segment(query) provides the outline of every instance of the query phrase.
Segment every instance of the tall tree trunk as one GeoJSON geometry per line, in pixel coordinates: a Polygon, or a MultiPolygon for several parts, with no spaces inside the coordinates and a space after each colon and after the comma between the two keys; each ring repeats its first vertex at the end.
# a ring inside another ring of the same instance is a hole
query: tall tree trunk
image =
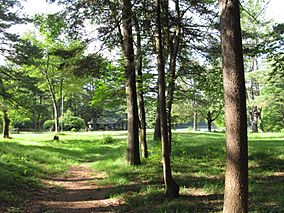
{"type": "Polygon", "coordinates": [[[220,17],[221,25],[222,53],[222,59],[224,82],[225,113],[226,133],[226,140],[227,156],[226,163],[225,186],[223,212],[228,213],[236,212],[241,213],[248,212],[248,165],[247,130],[246,102],[245,91],[244,69],[243,62],[241,31],[240,23],[239,1],[237,0],[219,0],[220,17]]]}
{"type": "Polygon", "coordinates": [[[213,120],[212,122],[212,116],[210,111],[208,111],[206,119],[207,121],[208,128],[208,132],[211,132],[212,130],[212,124],[213,120]]]}
{"type": "Polygon", "coordinates": [[[197,113],[195,110],[193,113],[193,130],[196,131],[198,130],[198,118],[197,113]]]}
{"type": "Polygon", "coordinates": [[[55,125],[54,126],[54,130],[55,132],[59,132],[59,111],[58,106],[56,101],[57,100],[53,101],[54,118],[55,125]]]}
{"type": "Polygon", "coordinates": [[[159,95],[158,93],[157,100],[157,107],[155,122],[154,135],[153,140],[154,142],[159,141],[161,141],[161,128],[160,113],[160,100],[159,95]]]}
{"type": "Polygon", "coordinates": [[[63,121],[64,111],[64,102],[63,89],[63,85],[64,79],[62,74],[60,81],[60,88],[59,86],[60,91],[59,94],[59,98],[58,103],[60,103],[58,107],[59,114],[58,117],[61,117],[61,125],[60,130],[63,131],[64,131],[64,125],[63,127],[64,123],[63,121]]]}
{"type": "MultiPolygon", "coordinates": [[[[172,39],[168,39],[170,51],[170,61],[168,74],[169,78],[167,97],[167,111],[168,115],[167,116],[169,133],[168,131],[169,137],[169,142],[170,152],[171,154],[172,134],[172,124],[171,115],[172,105],[174,97],[175,84],[176,76],[176,63],[180,46],[181,29],[180,22],[180,15],[179,0],[176,0],[175,5],[177,16],[176,21],[177,19],[177,25],[174,33],[172,39]]],[[[167,30],[169,35],[170,30],[168,25],[168,29],[167,30]]],[[[170,14],[167,14],[167,18],[168,16],[170,14]]],[[[168,12],[168,7],[167,10],[168,12]]]]}
{"type": "Polygon", "coordinates": [[[137,82],[138,91],[137,93],[138,97],[139,117],[139,130],[140,142],[142,146],[142,154],[144,158],[148,158],[148,152],[146,136],[146,117],[144,99],[143,81],[142,66],[142,52],[141,37],[139,24],[136,16],[134,16],[134,20],[137,36],[137,52],[136,56],[137,82]]]}
{"type": "Polygon", "coordinates": [[[54,131],[57,132],[59,131],[59,113],[58,104],[56,98],[55,90],[54,85],[54,80],[49,77],[48,73],[50,64],[49,63],[50,58],[48,53],[47,57],[47,61],[46,68],[44,71],[45,79],[48,85],[49,90],[51,97],[53,105],[54,113],[54,120],[55,124],[54,127],[54,131]]]}
{"type": "Polygon", "coordinates": [[[97,125],[98,117],[98,113],[95,109],[91,109],[92,113],[91,111],[92,115],[92,122],[93,120],[92,126],[92,130],[97,130],[98,129],[97,125]]]}
{"type": "Polygon", "coordinates": [[[139,119],[138,114],[137,97],[136,90],[135,67],[134,53],[133,44],[132,27],[131,23],[132,21],[132,17],[131,0],[123,0],[123,4],[122,23],[123,21],[122,30],[123,48],[124,52],[125,62],[125,76],[126,80],[125,82],[127,102],[128,126],[128,142],[126,154],[126,160],[128,164],[134,165],[138,165],[141,163],[140,158],[139,148],[138,123],[139,119]]]}
{"type": "MultiPolygon", "coordinates": [[[[257,106],[252,106],[249,111],[250,117],[250,122],[252,130],[253,133],[257,133],[258,131],[259,116],[260,116],[259,110],[257,106]]],[[[259,90],[259,85],[255,80],[253,77],[250,82],[250,94],[252,102],[254,100],[257,95],[258,97],[260,93],[259,90]]],[[[252,59],[252,64],[250,70],[250,72],[254,72],[254,71],[258,70],[258,65],[257,58],[255,55],[252,59]]]]}
{"type": "MultiPolygon", "coordinates": [[[[39,130],[42,126],[42,119],[41,121],[42,116],[42,112],[38,112],[37,110],[37,115],[36,122],[37,130],[39,130]]],[[[39,106],[42,106],[42,101],[43,103],[42,99],[43,99],[41,94],[40,96],[39,94],[39,106]]]]}
{"type": "Polygon", "coordinates": [[[10,120],[8,116],[8,110],[4,109],[3,112],[3,137],[5,138],[9,138],[9,132],[10,120]]]}
{"type": "Polygon", "coordinates": [[[262,108],[260,108],[259,111],[259,124],[260,130],[263,134],[264,131],[264,128],[261,114],[262,112],[262,108]]]}
{"type": "Polygon", "coordinates": [[[158,76],[158,80],[159,84],[158,86],[160,102],[161,129],[162,152],[163,162],[163,167],[164,181],[166,189],[166,197],[173,198],[179,196],[179,187],[173,179],[172,176],[170,160],[170,154],[168,137],[167,116],[166,108],[165,87],[165,71],[163,53],[162,37],[161,28],[162,28],[161,23],[161,0],[156,0],[156,10],[157,14],[156,21],[156,52],[157,56],[158,76]]]}

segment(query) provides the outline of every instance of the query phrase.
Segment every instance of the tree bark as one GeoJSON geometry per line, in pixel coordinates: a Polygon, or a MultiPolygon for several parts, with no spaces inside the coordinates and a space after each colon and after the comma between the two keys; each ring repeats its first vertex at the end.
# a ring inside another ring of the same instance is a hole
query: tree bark
{"type": "Polygon", "coordinates": [[[258,125],[261,111],[260,113],[260,109],[257,109],[259,108],[255,106],[251,108],[250,111],[250,116],[251,124],[252,132],[254,133],[258,133],[258,125]]]}
{"type": "Polygon", "coordinates": [[[5,138],[9,138],[9,132],[10,120],[8,116],[8,110],[3,110],[3,137],[5,138]]]}
{"type": "Polygon", "coordinates": [[[54,100],[55,96],[55,94],[53,94],[53,100],[55,101],[53,101],[54,117],[54,123],[55,121],[54,130],[55,132],[59,132],[59,112],[58,105],[56,100],[54,100]]]}
{"type": "Polygon", "coordinates": [[[263,134],[264,131],[264,128],[261,114],[262,110],[262,108],[260,108],[259,111],[259,124],[260,130],[263,134]]]}
{"type": "Polygon", "coordinates": [[[138,98],[139,118],[139,130],[140,142],[142,146],[142,154],[144,158],[148,158],[148,150],[146,136],[146,117],[144,99],[143,81],[142,66],[142,52],[141,37],[139,24],[136,16],[134,16],[134,20],[137,36],[137,48],[136,61],[137,77],[137,81],[138,93],[137,91],[138,98]]]}
{"type": "Polygon", "coordinates": [[[60,129],[63,133],[64,129],[64,123],[63,119],[64,113],[64,103],[63,88],[64,79],[63,74],[62,74],[60,78],[59,94],[59,98],[58,103],[59,103],[58,110],[59,111],[58,120],[59,122],[59,117],[61,117],[61,125],[60,129]]]}
{"type": "Polygon", "coordinates": [[[208,132],[211,132],[212,131],[212,127],[211,129],[212,126],[212,121],[213,123],[212,118],[212,116],[211,111],[208,111],[206,117],[208,129],[208,132]]]}
{"type": "MultiPolygon", "coordinates": [[[[177,24],[174,35],[173,35],[172,39],[169,39],[169,45],[170,51],[169,49],[170,55],[170,61],[168,74],[169,78],[167,97],[167,112],[168,126],[169,132],[168,130],[169,138],[169,142],[170,152],[171,154],[172,134],[172,124],[171,115],[172,105],[174,97],[175,84],[176,76],[176,63],[180,46],[181,27],[180,24],[180,15],[179,0],[176,0],[175,5],[177,16],[176,21],[177,19],[177,24]]],[[[168,30],[168,35],[170,31],[170,30],[168,26],[167,32],[168,30]]],[[[167,14],[168,18],[169,14],[167,14]]]]}
{"type": "Polygon", "coordinates": [[[56,99],[56,95],[55,92],[53,79],[50,79],[49,74],[48,76],[49,66],[50,65],[49,62],[50,58],[49,57],[49,53],[47,56],[47,61],[46,68],[44,72],[45,78],[47,79],[45,79],[48,85],[49,90],[51,97],[53,105],[54,113],[54,123],[55,121],[54,127],[54,131],[57,132],[59,131],[59,113],[58,104],[56,99]]]}
{"type": "Polygon", "coordinates": [[[159,141],[161,141],[161,128],[160,113],[160,100],[159,95],[158,93],[157,100],[157,107],[155,122],[154,135],[153,140],[154,142],[159,141]]]}
{"type": "Polygon", "coordinates": [[[132,31],[132,27],[131,23],[132,21],[132,17],[131,0],[123,0],[122,27],[123,46],[125,66],[125,83],[127,102],[128,127],[128,141],[126,155],[126,160],[128,164],[134,165],[138,165],[141,163],[140,158],[139,147],[138,124],[139,119],[138,116],[137,95],[136,90],[135,67],[134,53],[132,31]]]}
{"type": "Polygon", "coordinates": [[[161,0],[156,0],[156,10],[157,14],[156,21],[156,52],[157,56],[158,76],[158,83],[159,81],[158,89],[160,101],[160,105],[161,127],[161,135],[162,147],[163,167],[164,181],[166,189],[166,196],[170,198],[176,198],[179,194],[179,187],[173,179],[172,177],[170,159],[170,154],[168,137],[167,114],[166,109],[165,86],[165,73],[164,60],[163,51],[162,38],[161,27],[162,29],[161,22],[161,0]]]}
{"type": "Polygon", "coordinates": [[[195,110],[193,113],[193,131],[197,131],[198,129],[198,118],[197,113],[195,110]]]}
{"type": "Polygon", "coordinates": [[[225,186],[223,212],[228,213],[236,212],[241,213],[248,212],[248,165],[247,130],[246,102],[245,91],[244,69],[243,62],[242,43],[240,21],[239,4],[239,0],[219,0],[221,30],[222,50],[222,59],[224,88],[225,108],[226,136],[226,144],[227,154],[226,163],[225,186]]]}
{"type": "Polygon", "coordinates": [[[213,121],[214,121],[219,117],[220,113],[221,112],[218,112],[215,110],[211,111],[208,111],[206,117],[208,128],[208,132],[211,132],[212,130],[212,125],[213,121]],[[217,113],[215,116],[214,118],[214,113],[217,113]]]}
{"type": "MultiPolygon", "coordinates": [[[[249,111],[250,117],[250,122],[253,134],[254,133],[258,133],[258,126],[260,114],[260,111],[258,107],[256,106],[252,106],[249,111]]],[[[251,78],[253,79],[249,82],[251,83],[250,88],[250,96],[252,101],[256,99],[255,98],[257,95],[258,97],[260,93],[259,90],[259,83],[256,82],[254,78],[251,78]]],[[[257,58],[255,55],[252,59],[252,63],[251,67],[250,72],[254,72],[254,71],[258,70],[258,65],[257,58]]]]}

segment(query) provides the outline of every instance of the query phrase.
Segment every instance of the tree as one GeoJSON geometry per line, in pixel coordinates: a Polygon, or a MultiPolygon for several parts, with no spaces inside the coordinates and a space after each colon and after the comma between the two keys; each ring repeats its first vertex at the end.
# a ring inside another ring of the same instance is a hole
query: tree
{"type": "Polygon", "coordinates": [[[9,64],[5,66],[0,66],[0,106],[3,113],[3,134],[4,138],[9,138],[9,131],[11,120],[9,117],[10,115],[9,111],[15,110],[19,111],[29,106],[29,104],[33,97],[31,94],[35,87],[35,79],[31,78],[24,72],[18,68],[9,64]]]}
{"type": "MultiPolygon", "coordinates": [[[[128,163],[137,165],[140,164],[139,147],[139,134],[138,126],[139,120],[138,113],[137,98],[136,85],[135,64],[132,23],[133,17],[131,1],[122,1],[122,7],[119,1],[94,1],[90,2],[84,1],[69,1],[64,0],[58,1],[66,6],[68,13],[64,13],[74,38],[81,34],[85,31],[82,29],[83,25],[86,20],[91,20],[93,24],[97,24],[99,26],[97,29],[100,35],[103,45],[112,50],[116,47],[121,48],[123,51],[125,62],[125,83],[128,117],[128,144],[126,154],[126,159],[128,163]]],[[[87,38],[88,42],[92,42],[93,38],[87,38]]]]}
{"type": "MultiPolygon", "coordinates": [[[[17,41],[18,37],[16,35],[9,33],[5,31],[10,28],[12,25],[17,24],[23,22],[23,18],[19,17],[17,13],[20,6],[20,2],[17,0],[7,0],[5,1],[1,1],[0,4],[0,38],[1,42],[0,47],[1,60],[3,56],[4,58],[10,54],[12,44],[17,41]]],[[[8,117],[8,109],[6,104],[7,100],[11,97],[7,94],[3,85],[3,81],[1,80],[0,84],[1,88],[1,99],[3,99],[1,102],[3,114],[3,134],[4,138],[9,138],[9,129],[10,121],[8,117]]],[[[0,74],[2,74],[2,67],[1,70],[0,74]]]]}
{"type": "Polygon", "coordinates": [[[201,103],[203,109],[201,113],[205,118],[207,122],[208,130],[210,132],[211,132],[212,124],[220,115],[223,111],[223,92],[222,75],[220,71],[220,62],[217,61],[212,63],[212,65],[205,68],[206,71],[203,75],[204,79],[200,82],[201,88],[201,95],[202,93],[201,103]]]}
{"type": "Polygon", "coordinates": [[[0,54],[5,57],[10,54],[11,49],[11,45],[18,40],[18,36],[14,34],[7,32],[7,29],[16,24],[17,24],[21,23],[25,21],[22,17],[19,16],[18,12],[21,7],[20,2],[21,1],[15,0],[6,0],[0,2],[0,38],[1,42],[0,47],[0,54]]]}
{"type": "Polygon", "coordinates": [[[62,17],[55,14],[51,14],[47,15],[37,15],[34,21],[39,30],[39,36],[35,33],[30,32],[24,35],[21,42],[16,47],[16,56],[9,58],[15,63],[19,65],[28,72],[30,76],[36,77],[41,84],[38,84],[38,88],[44,92],[48,91],[53,108],[54,128],[55,132],[59,131],[59,119],[62,109],[61,105],[64,97],[63,96],[64,84],[67,84],[67,81],[71,79],[67,75],[67,64],[70,69],[70,64],[77,55],[81,55],[84,49],[84,45],[79,41],[75,41],[67,37],[64,32],[66,25],[62,17]]]}
{"type": "Polygon", "coordinates": [[[123,46],[125,65],[125,83],[127,104],[128,124],[128,143],[127,147],[126,156],[127,163],[134,165],[139,165],[140,163],[139,143],[138,130],[138,113],[137,98],[136,87],[135,66],[134,51],[133,47],[132,26],[132,8],[131,10],[132,5],[130,0],[123,0],[122,27],[122,32],[123,46]]]}
{"type": "Polygon", "coordinates": [[[138,98],[139,116],[139,130],[140,142],[142,146],[142,153],[144,158],[148,158],[148,150],[146,136],[146,120],[145,103],[144,98],[143,79],[143,75],[142,71],[143,61],[142,46],[141,29],[138,20],[137,15],[134,15],[133,19],[135,24],[135,28],[137,36],[136,42],[137,44],[136,62],[137,78],[137,94],[138,98]]]}
{"type": "Polygon", "coordinates": [[[248,159],[247,136],[247,127],[246,104],[245,90],[244,69],[243,60],[241,30],[240,21],[239,4],[239,0],[219,0],[221,34],[222,56],[223,77],[224,87],[225,111],[226,135],[227,156],[226,161],[225,188],[224,197],[224,203],[223,212],[248,212],[248,159]]]}
{"type": "Polygon", "coordinates": [[[158,74],[158,87],[160,102],[160,107],[161,129],[162,153],[163,163],[163,167],[164,181],[166,189],[166,196],[170,198],[176,198],[179,194],[179,187],[177,183],[173,179],[171,171],[170,154],[170,147],[168,133],[168,127],[166,107],[165,86],[165,67],[164,60],[162,31],[161,16],[161,7],[162,5],[161,0],[155,0],[156,6],[156,47],[158,74]]]}
{"type": "Polygon", "coordinates": [[[250,124],[252,132],[258,132],[259,128],[263,132],[262,114],[262,104],[256,101],[261,95],[261,88],[260,83],[255,77],[253,73],[261,70],[262,65],[265,60],[265,48],[271,27],[270,21],[265,20],[264,15],[265,10],[264,9],[266,4],[264,0],[256,0],[254,1],[248,1],[241,11],[241,22],[242,26],[244,50],[245,64],[246,78],[247,96],[248,112],[250,124]]]}
{"type": "Polygon", "coordinates": [[[270,62],[270,66],[268,70],[261,75],[259,75],[259,81],[262,82],[262,95],[261,99],[264,104],[263,109],[263,117],[265,121],[264,126],[268,131],[280,131],[284,129],[284,86],[283,82],[284,76],[283,72],[284,68],[284,56],[283,52],[284,36],[284,24],[275,24],[270,34],[270,41],[267,46],[268,56],[268,61],[270,62]]]}
{"type": "MultiPolygon", "coordinates": [[[[169,26],[170,23],[167,23],[167,31],[169,47],[169,56],[168,83],[167,100],[166,104],[167,110],[167,116],[169,140],[169,146],[170,152],[171,154],[172,134],[172,114],[171,116],[172,110],[172,105],[174,97],[175,86],[177,61],[180,50],[181,36],[181,24],[182,26],[181,19],[180,4],[179,0],[175,0],[175,10],[176,14],[175,21],[176,19],[176,24],[173,35],[170,35],[171,30],[169,26]]],[[[166,9],[166,14],[167,18],[169,15],[168,2],[167,0],[166,9]]]]}

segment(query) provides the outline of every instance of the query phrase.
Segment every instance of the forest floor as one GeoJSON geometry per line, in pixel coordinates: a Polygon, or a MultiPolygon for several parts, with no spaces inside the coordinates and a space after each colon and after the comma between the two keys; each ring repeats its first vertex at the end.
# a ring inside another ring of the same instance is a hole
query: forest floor
{"type": "Polygon", "coordinates": [[[83,213],[88,212],[114,212],[116,208],[124,202],[120,199],[116,198],[109,198],[109,193],[111,189],[111,186],[98,186],[95,181],[105,178],[106,174],[102,172],[98,172],[88,166],[88,164],[81,164],[79,165],[71,166],[69,170],[63,175],[42,180],[44,188],[37,192],[35,194],[26,204],[26,208],[24,212],[49,212],[47,213],[56,212],[64,213],[81,212],[83,213]]]}

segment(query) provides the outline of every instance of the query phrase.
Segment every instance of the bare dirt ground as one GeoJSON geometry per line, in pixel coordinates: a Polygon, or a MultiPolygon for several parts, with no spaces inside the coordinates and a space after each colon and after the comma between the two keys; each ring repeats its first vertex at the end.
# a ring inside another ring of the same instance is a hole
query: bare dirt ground
{"type": "Polygon", "coordinates": [[[44,213],[70,213],[74,212],[79,213],[102,212],[115,212],[124,201],[114,198],[109,198],[109,193],[112,187],[110,186],[100,186],[96,185],[95,181],[105,178],[105,174],[97,172],[89,168],[87,164],[82,164],[77,166],[71,166],[67,173],[61,177],[56,177],[46,180],[41,180],[45,186],[45,188],[37,193],[26,205],[25,212],[44,213]]]}

